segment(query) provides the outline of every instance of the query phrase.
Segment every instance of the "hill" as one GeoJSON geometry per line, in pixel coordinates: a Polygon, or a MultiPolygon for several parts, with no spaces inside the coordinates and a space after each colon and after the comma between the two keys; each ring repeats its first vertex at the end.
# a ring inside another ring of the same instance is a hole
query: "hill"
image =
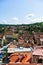
{"type": "Polygon", "coordinates": [[[11,26],[14,26],[12,27],[16,29],[16,31],[22,30],[27,32],[32,33],[32,31],[39,32],[43,32],[43,22],[40,23],[28,24],[24,24],[18,25],[20,24],[16,25],[13,25],[8,24],[10,25],[6,24],[0,24],[0,32],[3,32],[6,28],[10,27],[11,29],[11,26]]]}

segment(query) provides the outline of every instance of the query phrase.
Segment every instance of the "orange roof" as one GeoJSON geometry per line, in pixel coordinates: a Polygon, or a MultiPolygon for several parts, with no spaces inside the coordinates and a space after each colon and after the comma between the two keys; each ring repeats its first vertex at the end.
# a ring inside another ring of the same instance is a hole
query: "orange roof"
{"type": "Polygon", "coordinates": [[[14,53],[10,55],[10,59],[9,59],[11,64],[11,62],[19,62],[24,63],[28,62],[29,63],[30,58],[31,60],[31,53],[23,53],[17,54],[19,53],[14,53]]]}
{"type": "Polygon", "coordinates": [[[10,59],[10,64],[12,62],[16,62],[18,59],[18,55],[11,54],[9,61],[10,59]]]}
{"type": "MultiPolygon", "coordinates": [[[[30,63],[23,64],[25,63],[20,64],[22,63],[13,64],[15,63],[11,63],[7,64],[1,64],[4,65],[38,65],[38,64],[34,63],[28,64],[30,63]]],[[[42,65],[40,63],[39,65],[42,65]]]]}
{"type": "Polygon", "coordinates": [[[31,53],[26,53],[26,54],[23,60],[22,59],[22,63],[26,63],[29,59],[30,61],[31,55],[31,53]]]}

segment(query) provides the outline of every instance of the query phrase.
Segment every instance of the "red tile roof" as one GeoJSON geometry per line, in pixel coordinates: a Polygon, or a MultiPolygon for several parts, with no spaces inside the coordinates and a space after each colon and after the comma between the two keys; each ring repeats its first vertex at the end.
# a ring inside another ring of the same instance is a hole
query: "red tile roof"
{"type": "Polygon", "coordinates": [[[43,56],[43,49],[41,48],[37,48],[33,51],[33,55],[38,55],[43,56]]]}
{"type": "MultiPolygon", "coordinates": [[[[11,63],[7,64],[1,64],[4,65],[38,65],[38,64],[34,63],[28,64],[30,63],[24,63],[26,64],[22,63],[23,64],[19,63],[15,63],[17,64],[11,63]]],[[[40,63],[39,65],[42,65],[40,63]]]]}
{"type": "Polygon", "coordinates": [[[31,53],[19,53],[21,54],[16,53],[18,54],[14,53],[10,55],[10,59],[9,59],[11,64],[11,62],[16,62],[27,63],[27,62],[30,63],[30,61],[29,61],[31,58],[31,53]]]}

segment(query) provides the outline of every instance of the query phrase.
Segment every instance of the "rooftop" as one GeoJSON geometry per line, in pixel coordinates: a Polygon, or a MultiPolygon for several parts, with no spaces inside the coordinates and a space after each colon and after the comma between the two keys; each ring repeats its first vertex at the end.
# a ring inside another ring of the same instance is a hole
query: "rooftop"
{"type": "Polygon", "coordinates": [[[17,52],[31,52],[31,48],[25,48],[21,47],[19,48],[8,48],[8,53],[17,52]]]}

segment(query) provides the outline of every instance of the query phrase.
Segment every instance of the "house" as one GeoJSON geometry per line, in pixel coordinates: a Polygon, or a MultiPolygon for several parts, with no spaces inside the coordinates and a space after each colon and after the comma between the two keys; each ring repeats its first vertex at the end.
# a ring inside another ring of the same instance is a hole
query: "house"
{"type": "Polygon", "coordinates": [[[43,32],[33,32],[33,36],[35,39],[36,41],[37,39],[37,45],[43,45],[43,32]]]}
{"type": "Polygon", "coordinates": [[[43,46],[37,46],[34,50],[32,54],[33,55],[32,60],[33,63],[38,63],[36,64],[40,63],[43,64],[43,46]]]}
{"type": "Polygon", "coordinates": [[[23,38],[19,38],[18,41],[19,44],[23,44],[24,43],[24,39],[23,38]]]}
{"type": "Polygon", "coordinates": [[[11,30],[6,30],[4,34],[5,35],[13,35],[14,31],[10,29],[11,30]]]}
{"type": "MultiPolygon", "coordinates": [[[[7,62],[6,60],[8,59],[9,60],[9,63],[18,63],[19,62],[19,63],[31,63],[31,49],[30,48],[23,48],[23,47],[20,47],[20,48],[15,48],[15,45],[12,44],[8,46],[7,57],[5,57],[5,59],[6,59],[5,62],[7,62]],[[7,59],[6,58],[7,58],[7,59]],[[8,58],[9,58],[9,59],[8,58]]],[[[4,59],[4,58],[3,59],[4,59]]]]}
{"type": "Polygon", "coordinates": [[[42,46],[43,44],[43,34],[41,35],[40,36],[40,42],[42,46]]]}
{"type": "Polygon", "coordinates": [[[26,33],[24,34],[23,35],[23,39],[27,40],[31,38],[31,35],[26,33]]]}
{"type": "Polygon", "coordinates": [[[17,47],[13,42],[7,47],[10,48],[17,48],[17,47]]]}
{"type": "Polygon", "coordinates": [[[16,48],[11,51],[15,51],[13,52],[12,53],[9,49],[8,53],[10,53],[9,60],[10,60],[9,63],[19,63],[17,62],[21,63],[25,63],[23,64],[27,63],[29,64],[30,62],[31,64],[31,52],[28,48],[28,51],[26,47],[25,49],[23,48],[24,49],[20,48],[22,49],[16,48]]]}

